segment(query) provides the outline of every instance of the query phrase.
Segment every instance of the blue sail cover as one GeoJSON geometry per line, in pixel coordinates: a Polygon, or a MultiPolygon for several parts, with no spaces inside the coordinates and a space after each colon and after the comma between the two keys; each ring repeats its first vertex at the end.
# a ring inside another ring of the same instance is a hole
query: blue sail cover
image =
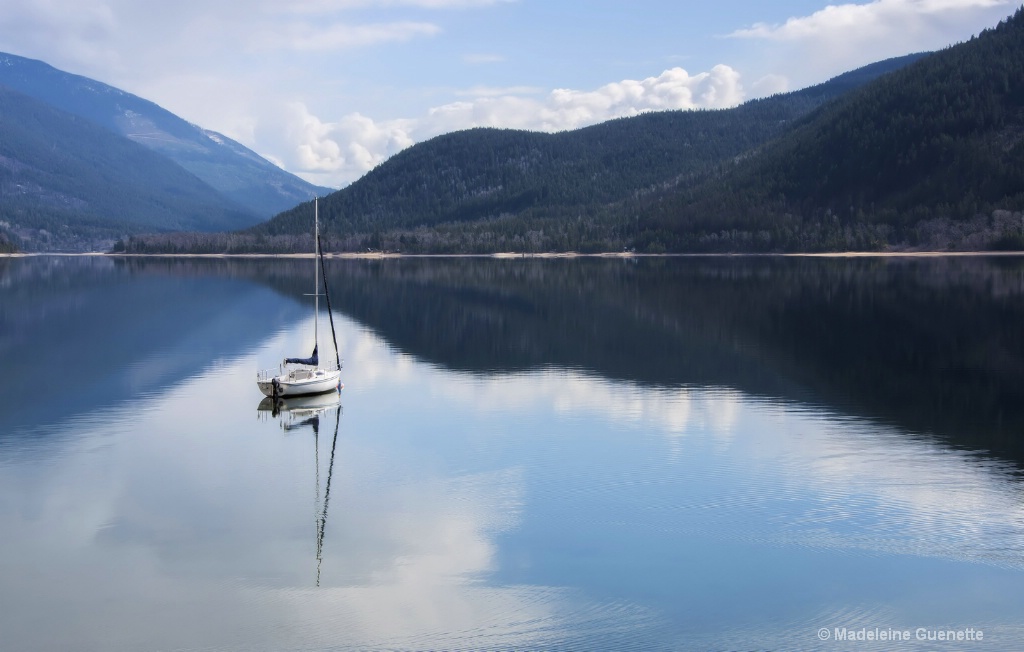
{"type": "Polygon", "coordinates": [[[307,365],[314,366],[318,366],[319,362],[318,357],[318,345],[315,345],[312,354],[309,358],[285,358],[286,363],[307,365]]]}

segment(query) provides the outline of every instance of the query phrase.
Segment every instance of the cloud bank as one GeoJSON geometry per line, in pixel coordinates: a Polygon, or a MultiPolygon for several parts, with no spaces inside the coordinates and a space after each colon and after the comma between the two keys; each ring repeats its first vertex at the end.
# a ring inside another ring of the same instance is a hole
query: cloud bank
{"type": "Polygon", "coordinates": [[[527,88],[493,89],[480,87],[472,98],[434,107],[421,117],[380,121],[355,113],[328,122],[314,115],[303,102],[290,102],[284,115],[264,124],[277,125],[256,135],[260,141],[286,153],[279,164],[316,183],[336,187],[348,184],[405,147],[440,134],[475,127],[492,127],[554,132],[574,129],[621,117],[635,116],[643,112],[679,109],[717,109],[735,106],[745,98],[739,73],[728,65],[716,65],[710,71],[693,75],[679,67],[666,70],[656,77],[610,83],[592,91],[557,89],[538,99],[536,89],[527,88]]]}
{"type": "Polygon", "coordinates": [[[756,23],[726,35],[731,39],[762,45],[766,62],[775,69],[760,71],[767,77],[784,73],[798,88],[880,60],[912,53],[941,49],[994,25],[1012,11],[1013,3],[1008,0],[874,0],[863,4],[851,3],[830,5],[807,16],[792,17],[779,24],[756,23]]]}
{"type": "Polygon", "coordinates": [[[342,49],[359,48],[389,42],[404,42],[420,36],[434,36],[440,31],[439,27],[431,23],[404,21],[403,22],[354,25],[339,23],[322,27],[309,23],[298,22],[284,25],[258,33],[251,38],[250,47],[255,51],[290,50],[301,52],[324,52],[342,49]]]}
{"type": "Polygon", "coordinates": [[[834,38],[844,42],[900,37],[905,41],[910,35],[906,32],[918,33],[939,27],[935,22],[920,19],[927,17],[936,18],[951,17],[962,12],[993,8],[1003,9],[1011,4],[1008,0],[875,0],[866,4],[854,4],[830,5],[808,16],[790,18],[785,23],[777,25],[758,23],[748,28],[736,30],[730,36],[741,38],[759,38],[783,41],[800,41],[807,40],[832,42],[834,38]]]}
{"type": "Polygon", "coordinates": [[[665,0],[634,16],[636,29],[583,30],[565,0],[545,2],[544,21],[535,20],[539,6],[512,0],[297,0],[285,4],[259,0],[186,0],[156,4],[139,0],[47,0],[32,3],[0,0],[0,50],[42,60],[64,70],[94,78],[151,100],[186,119],[232,137],[290,171],[321,185],[343,187],[408,145],[449,131],[484,126],[557,132],[652,110],[730,107],[746,99],[806,86],[880,59],[944,47],[994,24],[1013,10],[1010,0],[875,0],[837,4],[777,23],[748,21],[784,10],[753,5],[734,17],[715,12],[726,38],[713,37],[704,23],[680,24],[663,44],[665,15],[689,11],[665,0]],[[697,75],[672,65],[693,60],[697,75]],[[621,63],[629,72],[606,72],[621,63]],[[665,72],[645,79],[636,78],[659,69],[665,72]],[[604,80],[632,77],[601,86],[604,80]]]}

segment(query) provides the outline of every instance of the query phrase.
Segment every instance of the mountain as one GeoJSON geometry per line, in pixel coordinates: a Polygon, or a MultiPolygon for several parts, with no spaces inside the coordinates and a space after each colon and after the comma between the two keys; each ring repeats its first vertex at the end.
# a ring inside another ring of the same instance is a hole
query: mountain
{"type": "Polygon", "coordinates": [[[817,111],[776,142],[728,169],[718,178],[697,188],[676,187],[639,207],[639,248],[699,251],[857,249],[899,246],[932,249],[1024,249],[1024,66],[1024,9],[969,41],[950,47],[878,80],[817,111]]]}
{"type": "MultiPolygon", "coordinates": [[[[514,130],[474,129],[441,136],[404,150],[346,188],[320,201],[326,230],[343,249],[384,248],[412,251],[474,251],[610,248],[631,244],[637,232],[633,213],[620,210],[619,203],[662,194],[668,188],[696,184],[714,174],[720,164],[745,155],[789,130],[800,118],[838,96],[925,56],[918,54],[877,63],[810,88],[750,102],[729,110],[653,112],[568,132],[550,134],[514,130]]],[[[260,236],[278,236],[309,232],[309,206],[300,206],[252,229],[260,236]]]]}
{"type": "Polygon", "coordinates": [[[16,247],[14,245],[8,238],[6,234],[0,231],[0,254],[13,253],[17,251],[16,247]]]}
{"type": "MultiPolygon", "coordinates": [[[[18,247],[27,250],[81,250],[109,244],[123,234],[142,231],[191,230],[204,231],[237,229],[254,224],[254,216],[169,159],[83,118],[59,110],[26,95],[0,86],[0,230],[13,235],[18,247]]],[[[7,235],[0,235],[0,247],[6,248],[7,235]]]]}
{"type": "Polygon", "coordinates": [[[240,144],[222,135],[191,124],[149,101],[94,80],[61,71],[43,62],[0,52],[0,84],[21,92],[64,111],[87,119],[115,133],[137,142],[175,162],[233,201],[249,210],[258,219],[266,219],[301,202],[334,190],[315,186],[279,168],[240,144]]]}

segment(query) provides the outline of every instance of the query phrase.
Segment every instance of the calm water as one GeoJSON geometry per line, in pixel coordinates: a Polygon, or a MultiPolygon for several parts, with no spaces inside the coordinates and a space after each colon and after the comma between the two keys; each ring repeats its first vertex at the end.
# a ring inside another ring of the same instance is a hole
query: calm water
{"type": "Polygon", "coordinates": [[[345,391],[307,409],[262,410],[254,372],[312,347],[311,261],[197,261],[44,257],[0,260],[0,648],[14,650],[210,650],[815,649],[1020,650],[1024,644],[1024,258],[838,261],[799,259],[329,261],[336,324],[344,362],[345,391]],[[984,632],[981,642],[920,641],[939,631],[984,632]],[[909,634],[911,641],[835,641],[847,637],[909,634]]]}

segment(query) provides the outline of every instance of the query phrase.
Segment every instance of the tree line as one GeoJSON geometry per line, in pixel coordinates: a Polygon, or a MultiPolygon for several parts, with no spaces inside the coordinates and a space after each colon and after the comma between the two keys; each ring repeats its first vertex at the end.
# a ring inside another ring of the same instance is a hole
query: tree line
{"type": "MultiPolygon", "coordinates": [[[[476,129],[440,136],[399,153],[344,190],[320,200],[322,228],[332,247],[342,251],[384,250],[411,253],[481,253],[504,251],[766,252],[895,249],[1021,249],[1024,241],[1024,16],[1021,11],[969,41],[932,54],[882,62],[802,91],[752,101],[728,110],[659,112],[621,119],[570,132],[546,134],[512,130],[476,129]]],[[[125,250],[259,250],[310,249],[298,235],[310,233],[313,210],[308,202],[239,234],[199,238],[183,235],[147,237],[124,243],[125,250]]]]}

